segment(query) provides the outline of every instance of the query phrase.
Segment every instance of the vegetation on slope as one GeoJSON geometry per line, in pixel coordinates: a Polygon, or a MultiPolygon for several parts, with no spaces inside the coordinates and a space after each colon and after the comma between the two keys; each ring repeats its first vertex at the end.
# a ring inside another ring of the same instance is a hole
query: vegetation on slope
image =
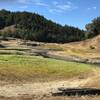
{"type": "Polygon", "coordinates": [[[95,18],[91,23],[90,23],[86,25],[87,33],[87,37],[90,38],[96,36],[100,34],[100,17],[95,18]]]}
{"type": "Polygon", "coordinates": [[[93,37],[100,34],[100,17],[99,17],[95,19],[90,23],[86,25],[86,29],[87,29],[84,33],[84,31],[74,27],[66,25],[64,26],[61,25],[51,21],[52,20],[48,20],[42,16],[34,13],[26,12],[12,12],[4,10],[1,10],[0,13],[0,29],[2,30],[4,28],[10,26],[14,26],[7,29],[5,30],[7,31],[0,31],[1,35],[3,33],[4,36],[10,36],[23,39],[26,40],[33,40],[42,42],[63,43],[78,41],[93,37]],[[4,34],[5,32],[6,34],[6,35],[4,34]]]}
{"type": "Polygon", "coordinates": [[[34,13],[24,12],[12,12],[4,10],[1,10],[0,13],[0,29],[1,29],[8,26],[14,25],[17,29],[15,32],[9,30],[7,35],[10,36],[16,37],[17,38],[21,38],[27,40],[32,40],[44,42],[51,42],[62,43],[75,41],[79,41],[84,39],[85,37],[84,31],[74,27],[66,25],[65,26],[61,26],[60,24],[55,23],[50,20],[48,20],[42,16],[39,15],[34,13]]]}

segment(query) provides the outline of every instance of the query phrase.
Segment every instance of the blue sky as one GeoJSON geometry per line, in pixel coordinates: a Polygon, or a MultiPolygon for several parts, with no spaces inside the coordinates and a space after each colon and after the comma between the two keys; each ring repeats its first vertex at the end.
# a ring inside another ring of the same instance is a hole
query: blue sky
{"type": "Polygon", "coordinates": [[[99,13],[100,9],[100,0],[0,0],[0,9],[5,9],[13,11],[28,11],[37,13],[42,15],[48,19],[50,19],[54,21],[63,25],[67,24],[70,25],[81,28],[82,29],[84,29],[84,27],[87,23],[91,22],[91,20],[100,15],[99,13]]]}

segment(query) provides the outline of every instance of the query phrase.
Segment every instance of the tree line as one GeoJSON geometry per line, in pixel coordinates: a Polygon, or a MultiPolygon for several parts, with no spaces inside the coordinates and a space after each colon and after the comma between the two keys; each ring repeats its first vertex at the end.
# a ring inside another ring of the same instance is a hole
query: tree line
{"type": "Polygon", "coordinates": [[[99,34],[100,31],[96,31],[98,30],[100,26],[98,25],[98,21],[99,21],[99,25],[100,23],[100,18],[96,19],[97,21],[98,19],[97,23],[96,21],[93,21],[93,23],[86,25],[87,32],[86,30],[86,32],[78,28],[72,26],[68,26],[68,25],[63,26],[54,22],[50,20],[48,20],[42,16],[38,14],[34,13],[26,12],[27,11],[21,12],[11,12],[3,9],[3,10],[0,11],[0,29],[4,29],[2,28],[9,26],[14,25],[14,26],[16,29],[17,30],[12,32],[10,31],[6,32],[7,34],[5,35],[17,38],[21,38],[22,39],[35,41],[44,42],[61,43],[65,43],[69,42],[80,41],[93,36],[97,34],[99,34]],[[96,30],[94,27],[95,25],[99,27],[95,27],[97,28],[96,30]],[[94,26],[91,24],[95,24],[94,26]]]}
{"type": "Polygon", "coordinates": [[[87,38],[91,38],[95,36],[100,35],[100,17],[98,17],[94,19],[93,18],[92,22],[86,25],[86,30],[87,28],[86,34],[87,38]]]}

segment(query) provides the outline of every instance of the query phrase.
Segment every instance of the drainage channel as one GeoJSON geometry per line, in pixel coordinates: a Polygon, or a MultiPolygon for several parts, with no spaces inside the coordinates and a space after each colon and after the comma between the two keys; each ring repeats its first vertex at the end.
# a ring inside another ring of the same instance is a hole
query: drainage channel
{"type": "Polygon", "coordinates": [[[59,87],[58,92],[54,93],[52,93],[52,96],[76,96],[76,95],[81,96],[85,96],[88,95],[86,96],[95,95],[100,95],[100,89],[90,88],[69,88],[63,89],[65,88],[60,88],[59,87]]]}

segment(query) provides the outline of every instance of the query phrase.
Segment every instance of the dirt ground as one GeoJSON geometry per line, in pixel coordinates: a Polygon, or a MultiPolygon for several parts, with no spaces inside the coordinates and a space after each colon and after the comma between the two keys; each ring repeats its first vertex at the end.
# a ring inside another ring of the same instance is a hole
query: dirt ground
{"type": "Polygon", "coordinates": [[[100,77],[100,75],[96,74],[95,76],[89,77],[86,79],[72,79],[65,81],[61,81],[45,82],[32,83],[20,84],[4,84],[6,85],[0,84],[0,100],[100,100],[100,96],[80,96],[82,97],[74,96],[69,97],[67,96],[52,96],[52,93],[54,93],[58,91],[58,88],[72,88],[87,87],[84,85],[89,83],[87,82],[92,82],[96,77],[100,77]]]}
{"type": "Polygon", "coordinates": [[[60,87],[69,87],[67,88],[72,87],[76,87],[83,86],[83,84],[84,84],[90,79],[85,80],[87,79],[83,80],[75,80],[61,81],[47,82],[41,83],[43,82],[37,83],[31,83],[27,84],[29,83],[25,84],[13,84],[3,85],[5,86],[1,85],[0,88],[0,96],[4,96],[9,97],[23,95],[25,94],[34,95],[32,94],[37,95],[41,95],[39,94],[44,95],[50,95],[52,91],[53,92],[57,92],[57,89],[60,87]]]}

